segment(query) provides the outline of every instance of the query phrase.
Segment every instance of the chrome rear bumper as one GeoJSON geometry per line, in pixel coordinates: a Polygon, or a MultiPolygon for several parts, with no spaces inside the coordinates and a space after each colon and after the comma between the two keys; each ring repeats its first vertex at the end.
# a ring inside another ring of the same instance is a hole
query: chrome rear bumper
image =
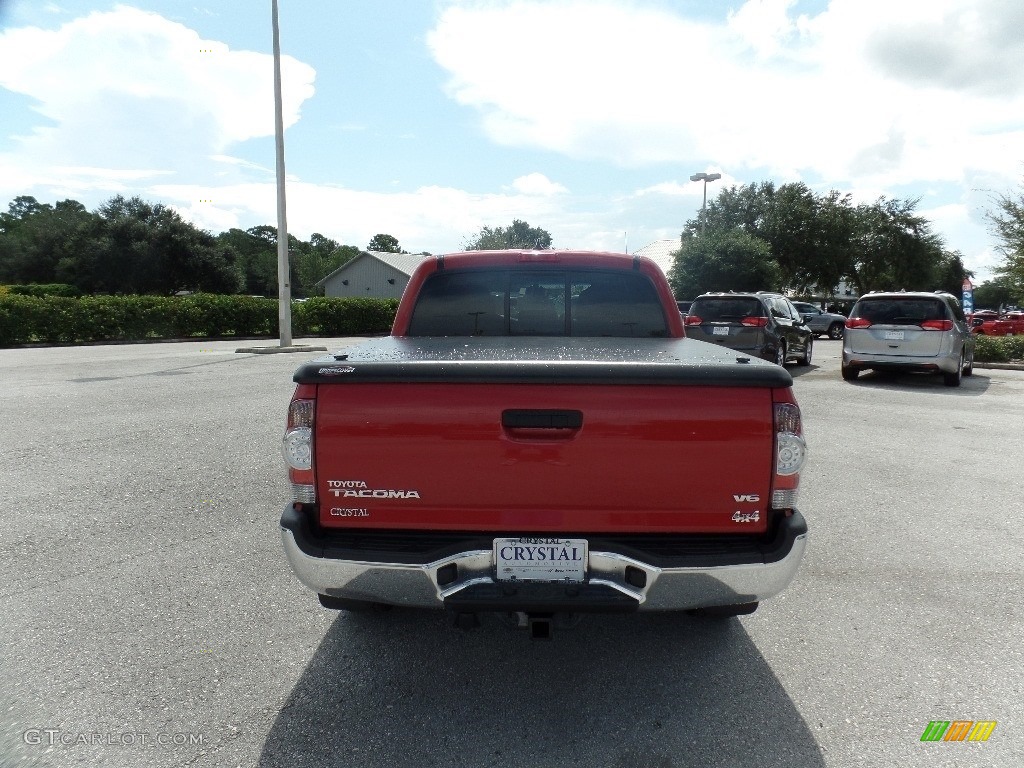
{"type": "Polygon", "coordinates": [[[550,584],[534,585],[499,581],[494,578],[493,555],[490,549],[473,549],[424,563],[382,562],[371,558],[327,556],[324,547],[319,545],[301,514],[288,506],[281,518],[282,543],[289,562],[299,580],[317,593],[340,598],[399,606],[464,610],[641,611],[671,611],[754,602],[776,596],[792,581],[803,557],[807,535],[806,523],[798,511],[781,523],[785,530],[776,536],[780,549],[761,562],[716,565],[712,561],[695,567],[662,567],[614,552],[590,550],[586,584],[550,584]]]}

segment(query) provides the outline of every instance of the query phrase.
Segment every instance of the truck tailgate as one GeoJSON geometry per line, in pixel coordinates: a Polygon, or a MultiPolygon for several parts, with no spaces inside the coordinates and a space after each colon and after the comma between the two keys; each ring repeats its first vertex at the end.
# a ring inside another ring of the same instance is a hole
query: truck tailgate
{"type": "Polygon", "coordinates": [[[629,532],[758,533],[766,529],[765,510],[773,468],[772,390],[768,387],[668,386],[400,381],[340,381],[318,384],[314,449],[321,524],[328,527],[525,532],[629,532]],[[742,524],[732,518],[738,510],[746,514],[742,524]],[[756,522],[749,520],[753,511],[761,512],[756,522]]]}

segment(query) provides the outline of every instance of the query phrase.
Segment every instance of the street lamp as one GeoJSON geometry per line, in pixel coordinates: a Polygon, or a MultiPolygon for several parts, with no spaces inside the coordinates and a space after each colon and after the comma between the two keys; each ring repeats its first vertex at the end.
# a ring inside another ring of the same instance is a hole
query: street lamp
{"type": "Polygon", "coordinates": [[[706,216],[707,183],[710,181],[715,181],[721,178],[721,173],[714,173],[710,174],[701,172],[690,176],[691,181],[704,181],[703,200],[700,228],[700,235],[703,236],[706,216]]]}

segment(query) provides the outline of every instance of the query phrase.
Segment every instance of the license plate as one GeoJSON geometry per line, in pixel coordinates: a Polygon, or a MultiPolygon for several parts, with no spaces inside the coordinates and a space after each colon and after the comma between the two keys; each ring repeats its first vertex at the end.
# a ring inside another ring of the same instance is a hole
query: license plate
{"type": "Polygon", "coordinates": [[[885,340],[904,340],[904,331],[893,331],[885,331],[885,340]]]}
{"type": "Polygon", "coordinates": [[[730,330],[728,326],[715,326],[712,330],[712,335],[721,335],[725,336],[729,335],[730,330]]]}
{"type": "Polygon", "coordinates": [[[531,581],[579,583],[585,580],[588,551],[588,542],[584,539],[570,539],[555,537],[494,538],[493,549],[496,578],[500,581],[531,581]]]}

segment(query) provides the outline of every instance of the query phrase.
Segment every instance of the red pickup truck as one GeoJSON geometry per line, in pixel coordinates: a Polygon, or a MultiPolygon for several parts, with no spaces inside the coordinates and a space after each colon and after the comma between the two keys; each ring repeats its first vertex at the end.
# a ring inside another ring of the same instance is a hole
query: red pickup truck
{"type": "Polygon", "coordinates": [[[461,626],[473,626],[484,611],[514,616],[537,637],[549,637],[554,617],[592,612],[697,610],[717,616],[749,613],[792,581],[804,551],[808,526],[795,505],[806,451],[791,376],[783,367],[685,337],[681,317],[662,271],[649,259],[611,253],[509,250],[428,257],[414,273],[400,303],[391,334],[300,366],[283,442],[293,495],[280,520],[284,549],[295,574],[329,608],[359,610],[389,605],[447,609],[461,626]]]}

